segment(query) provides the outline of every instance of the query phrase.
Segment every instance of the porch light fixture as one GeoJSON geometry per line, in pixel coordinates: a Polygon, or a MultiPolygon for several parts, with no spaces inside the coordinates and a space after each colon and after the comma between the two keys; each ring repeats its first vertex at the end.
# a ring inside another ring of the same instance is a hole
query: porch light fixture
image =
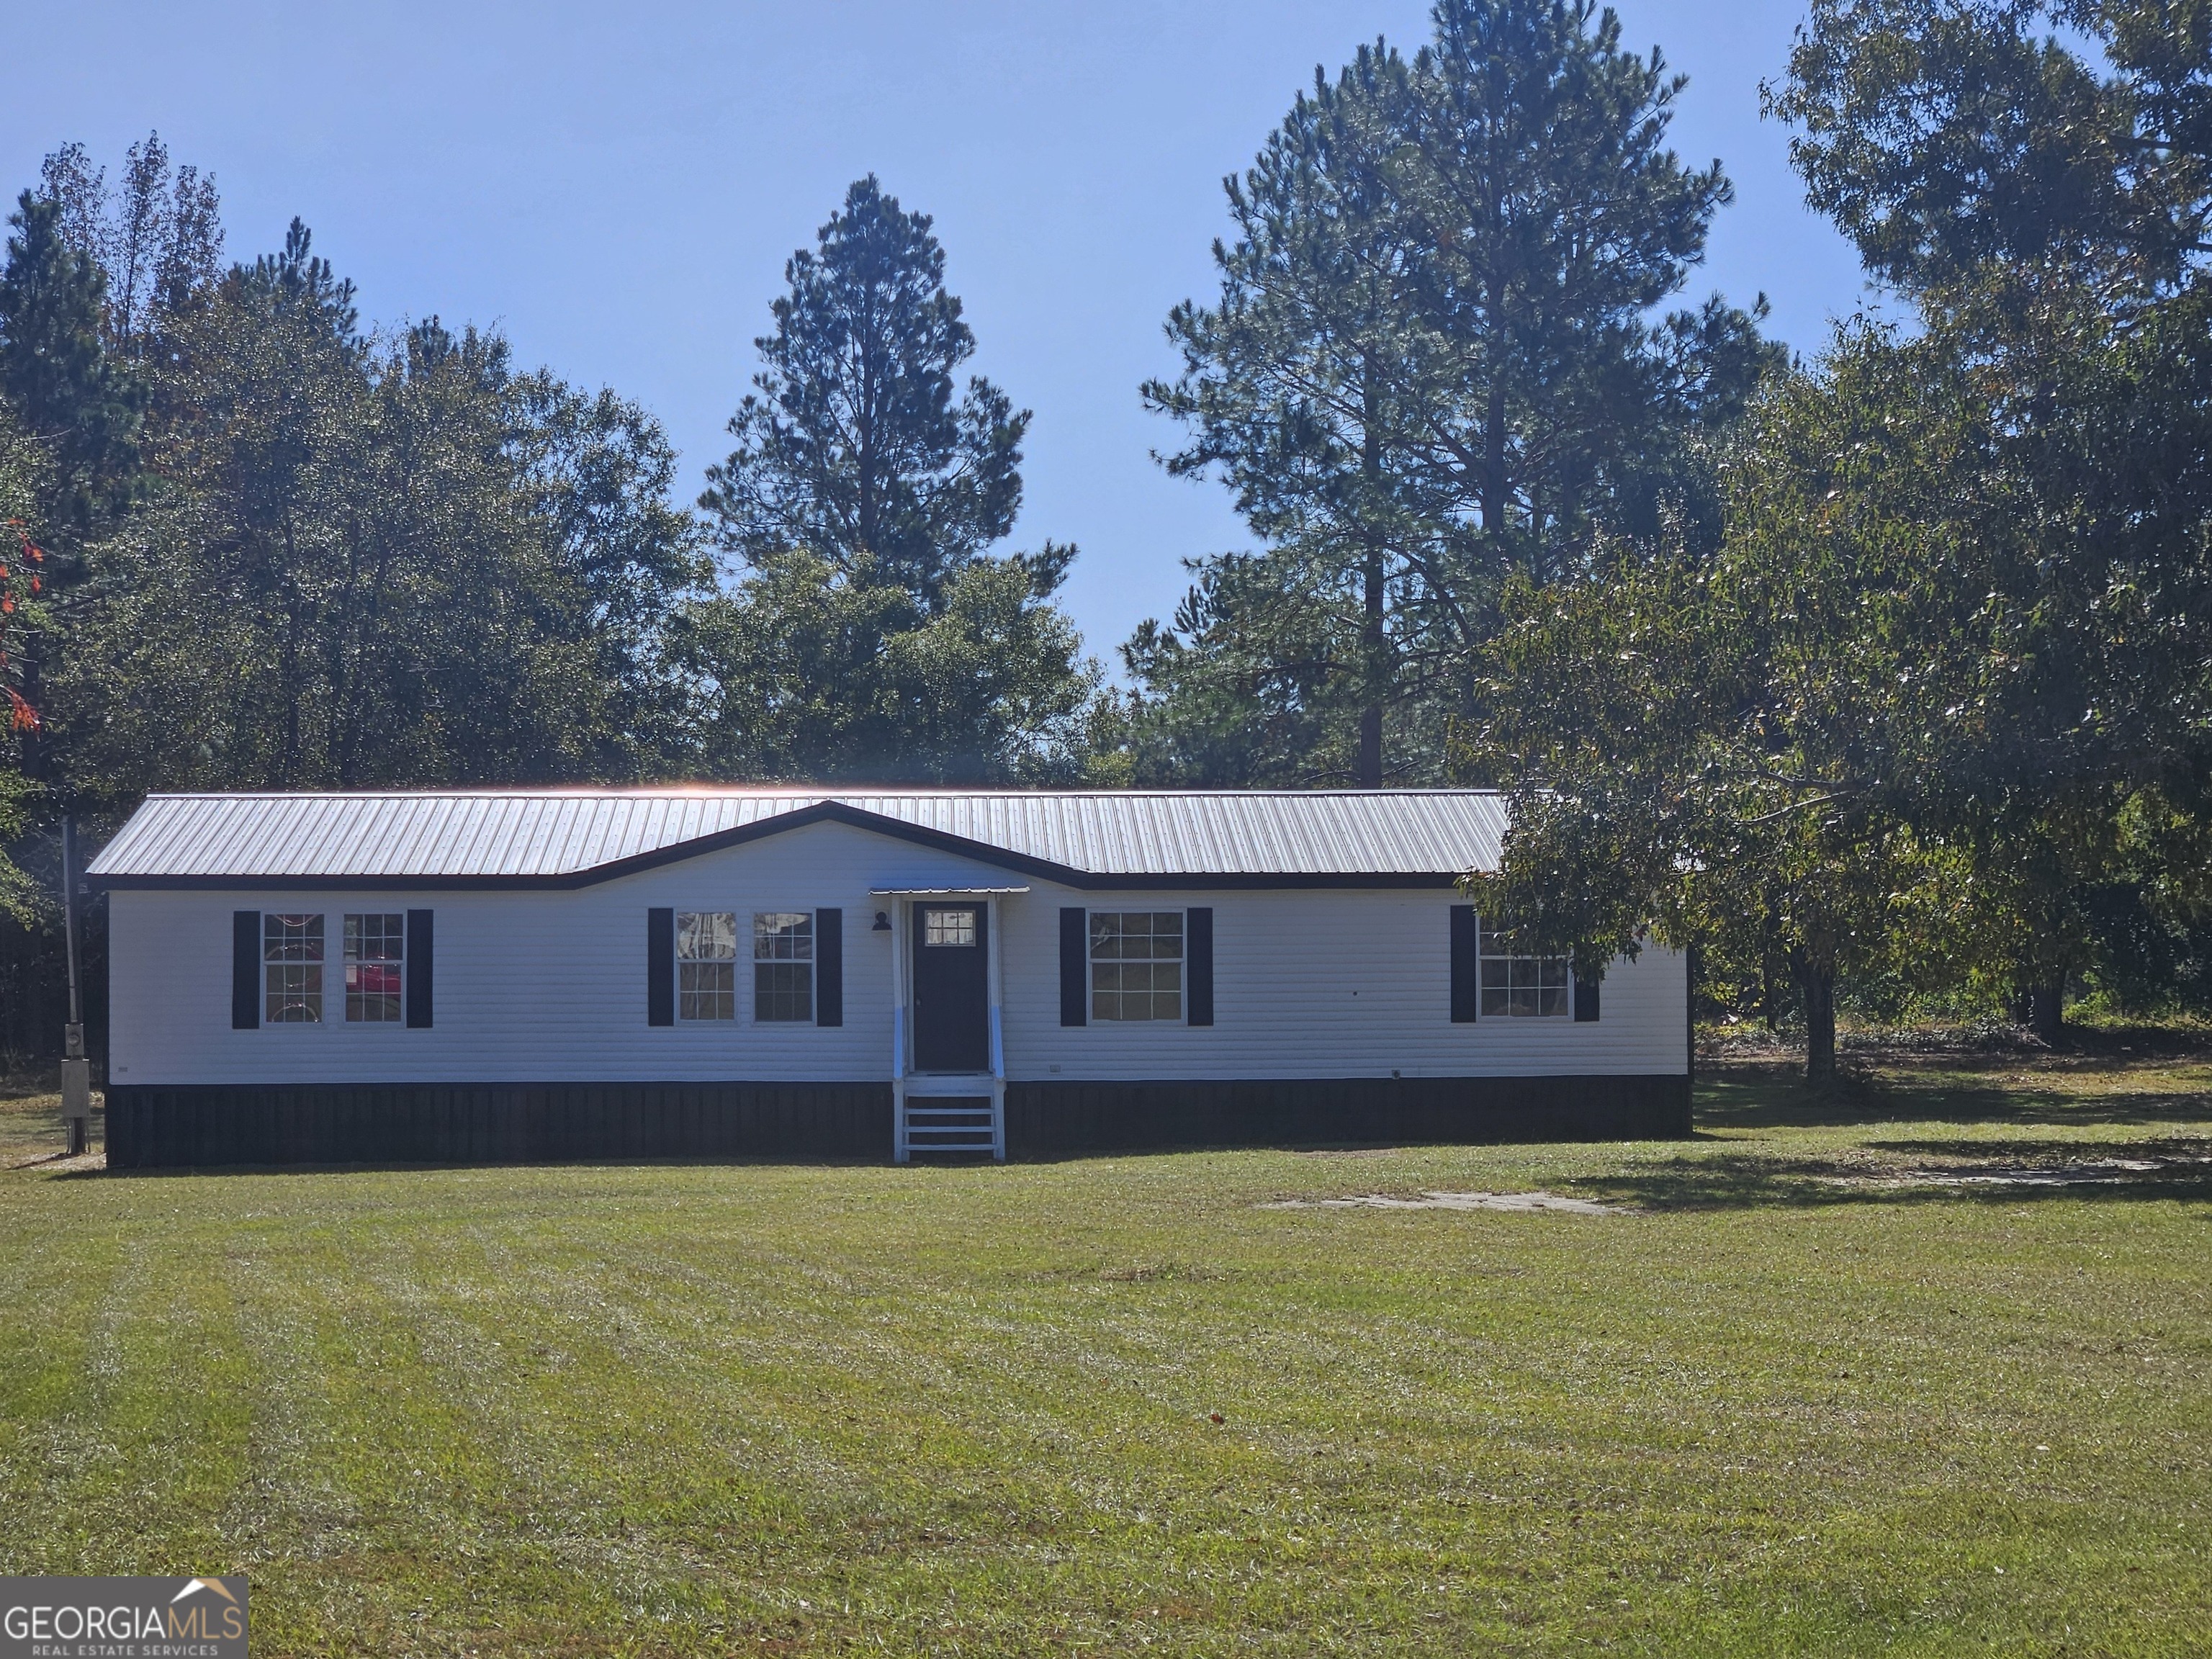
{"type": "Polygon", "coordinates": [[[879,910],[876,913],[871,931],[880,932],[891,930],[890,923],[886,912],[879,910]]]}

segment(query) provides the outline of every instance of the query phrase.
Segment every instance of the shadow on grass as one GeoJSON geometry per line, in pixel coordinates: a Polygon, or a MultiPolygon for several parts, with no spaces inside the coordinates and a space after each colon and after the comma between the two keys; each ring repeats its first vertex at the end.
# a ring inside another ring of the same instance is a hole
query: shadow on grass
{"type": "Polygon", "coordinates": [[[2188,1135],[2156,1138],[2132,1138],[2096,1140],[2020,1138],[1992,1139],[1868,1140],[1866,1150],[1928,1162],[1952,1162],[1965,1167],[1974,1163],[2008,1168],[2057,1168],[2121,1161],[2166,1166],[2203,1163],[2212,1174],[2212,1136],[2188,1135]]]}
{"type": "Polygon", "coordinates": [[[1907,1122],[1980,1124],[2142,1126],[2212,1121],[2212,1093],[2184,1091],[2101,1094],[2068,1091],[2063,1076],[2040,1078],[2045,1088],[2034,1091],[2007,1087],[1982,1077],[1921,1077],[1911,1082],[1861,1076],[1847,1078],[1831,1088],[1818,1089],[1779,1072],[1762,1076],[1699,1079],[1694,1117],[1700,1131],[1788,1127],[1847,1127],[1907,1122]]]}
{"type": "Polygon", "coordinates": [[[2057,1200],[2081,1202],[2212,1201],[2212,1164],[2166,1166],[2151,1171],[2105,1170],[2074,1166],[1917,1164],[1909,1169],[1721,1155],[1641,1168],[1632,1175],[1578,1182],[1577,1192],[1637,1208],[1657,1211],[1699,1211],[1766,1208],[1823,1209],[1845,1206],[1978,1205],[2014,1208],[2057,1200]]]}

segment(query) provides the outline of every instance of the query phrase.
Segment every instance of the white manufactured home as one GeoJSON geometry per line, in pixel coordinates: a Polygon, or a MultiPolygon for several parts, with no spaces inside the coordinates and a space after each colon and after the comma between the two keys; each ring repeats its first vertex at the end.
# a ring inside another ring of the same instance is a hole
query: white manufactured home
{"type": "Polygon", "coordinates": [[[1687,1133],[1691,1057],[1686,962],[1654,947],[1589,984],[1484,922],[1453,884],[1468,870],[1495,867],[1505,819],[1500,799],[1480,791],[1066,793],[675,788],[158,796],[147,800],[90,867],[109,897],[108,1150],[114,1165],[678,1156],[906,1157],[943,1149],[1022,1155],[1177,1145],[1651,1136],[1687,1133]]]}

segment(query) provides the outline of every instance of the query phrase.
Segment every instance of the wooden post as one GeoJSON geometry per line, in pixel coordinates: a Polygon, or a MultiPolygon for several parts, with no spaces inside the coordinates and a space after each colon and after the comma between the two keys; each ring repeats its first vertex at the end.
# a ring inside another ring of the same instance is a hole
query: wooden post
{"type": "Polygon", "coordinates": [[[987,997],[988,1013],[988,1059],[992,1073],[992,1152],[995,1162],[1006,1161],[1005,1113],[1006,1077],[1002,1023],[1001,924],[1003,907],[997,898],[985,898],[984,906],[987,930],[987,997]]]}
{"type": "Polygon", "coordinates": [[[61,859],[70,1012],[65,1030],[65,1054],[61,1069],[62,1111],[68,1133],[69,1155],[82,1155],[88,1148],[89,1107],[88,1062],[84,1048],[79,957],[76,881],[73,817],[65,811],[61,823],[61,859]]]}
{"type": "Polygon", "coordinates": [[[894,1115],[894,1162],[902,1164],[911,1161],[907,1109],[907,1063],[909,1007],[908,921],[910,901],[892,896],[887,898],[893,922],[891,933],[893,1012],[891,1071],[894,1115]]]}

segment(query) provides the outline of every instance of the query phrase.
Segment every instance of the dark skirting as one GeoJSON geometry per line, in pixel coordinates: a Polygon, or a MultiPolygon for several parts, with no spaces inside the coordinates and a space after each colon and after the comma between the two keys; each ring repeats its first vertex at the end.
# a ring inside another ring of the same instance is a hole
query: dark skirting
{"type": "Polygon", "coordinates": [[[637,1158],[796,1157],[866,1161],[886,1159],[891,1145],[891,1091],[888,1083],[523,1083],[110,1086],[106,1092],[106,1145],[110,1168],[360,1163],[518,1163],[637,1158]]]}
{"type": "Polygon", "coordinates": [[[1281,1146],[1360,1142],[1414,1144],[1686,1138],[1692,1129],[1690,1079],[1674,1075],[1318,1079],[1213,1082],[1011,1082],[1006,1088],[1006,1147],[1012,1157],[1175,1146],[1281,1146]]]}
{"type": "MultiPolygon", "coordinates": [[[[869,1162],[888,1160],[892,1145],[891,1090],[887,1083],[727,1083],[111,1085],[105,1098],[108,1163],[112,1169],[252,1164],[540,1162],[676,1158],[805,1158],[869,1162]]],[[[1013,1083],[1006,1086],[1007,1150],[1013,1158],[1182,1146],[1285,1146],[1353,1142],[1436,1143],[1674,1138],[1691,1133],[1690,1080],[1676,1076],[1013,1083]]]]}

